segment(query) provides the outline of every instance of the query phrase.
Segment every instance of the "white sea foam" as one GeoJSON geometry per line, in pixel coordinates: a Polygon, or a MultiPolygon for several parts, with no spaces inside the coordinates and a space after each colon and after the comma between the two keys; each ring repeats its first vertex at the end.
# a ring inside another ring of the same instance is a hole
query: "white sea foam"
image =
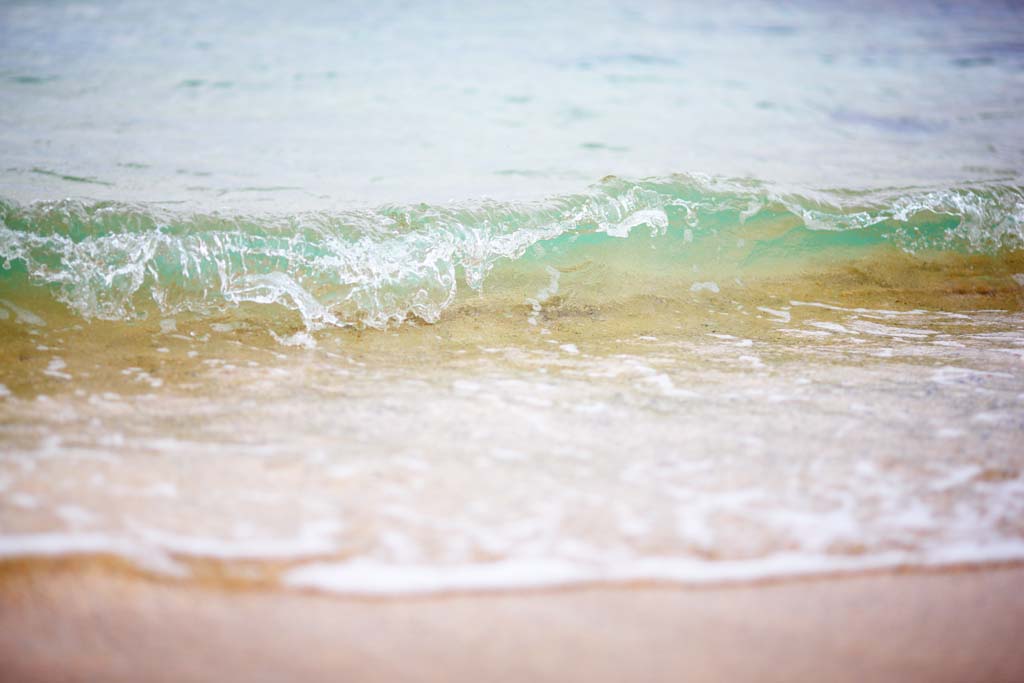
{"type": "Polygon", "coordinates": [[[661,209],[649,209],[635,212],[624,220],[613,224],[604,224],[603,229],[609,236],[624,238],[628,237],[632,229],[641,225],[650,226],[654,232],[663,232],[667,229],[669,221],[665,211],[661,209]]]}
{"type": "Polygon", "coordinates": [[[694,282],[689,289],[693,292],[708,291],[714,293],[718,293],[720,289],[717,283],[712,281],[705,282],[694,282]]]}
{"type": "Polygon", "coordinates": [[[774,309],[766,307],[759,307],[757,309],[770,315],[778,319],[780,322],[787,323],[791,321],[791,316],[790,311],[774,309]]]}
{"type": "Polygon", "coordinates": [[[47,367],[43,372],[43,374],[60,379],[69,380],[73,377],[68,373],[62,371],[67,367],[65,361],[59,357],[53,357],[50,361],[47,367]]]}
{"type": "Polygon", "coordinates": [[[40,316],[5,299],[0,299],[0,303],[7,307],[15,314],[17,322],[31,326],[42,327],[46,327],[46,322],[40,316]]]}
{"type": "Polygon", "coordinates": [[[910,567],[940,567],[999,561],[1024,561],[1024,541],[1011,541],[1002,543],[949,546],[926,552],[888,552],[875,555],[847,556],[782,553],[754,560],[715,561],[686,558],[656,557],[607,565],[536,558],[464,565],[392,565],[366,561],[343,563],[310,563],[286,572],[284,582],[287,586],[353,595],[395,595],[514,590],[575,585],[647,582],[689,585],[710,585],[749,581],[910,567]]]}

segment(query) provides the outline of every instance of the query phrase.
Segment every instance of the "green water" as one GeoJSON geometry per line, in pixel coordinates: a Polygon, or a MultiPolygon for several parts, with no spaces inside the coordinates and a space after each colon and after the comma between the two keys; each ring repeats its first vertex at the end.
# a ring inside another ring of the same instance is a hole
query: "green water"
{"type": "MultiPolygon", "coordinates": [[[[328,325],[386,327],[411,317],[435,322],[461,294],[508,290],[515,272],[528,279],[548,267],[571,270],[585,264],[593,274],[601,267],[616,269],[650,290],[667,277],[673,284],[776,274],[798,275],[802,270],[882,255],[905,254],[913,258],[984,255],[997,273],[1022,245],[1024,194],[1019,187],[994,185],[862,193],[782,194],[765,183],[679,176],[636,182],[609,178],[582,194],[525,203],[482,202],[442,206],[417,205],[361,211],[262,216],[185,214],[149,206],[64,201],[23,206],[4,204],[0,241],[5,296],[17,297],[28,288],[38,287],[85,318],[124,320],[183,312],[219,314],[245,303],[292,309],[310,330],[328,325]]],[[[590,280],[591,297],[615,291],[616,281],[590,280]]]]}

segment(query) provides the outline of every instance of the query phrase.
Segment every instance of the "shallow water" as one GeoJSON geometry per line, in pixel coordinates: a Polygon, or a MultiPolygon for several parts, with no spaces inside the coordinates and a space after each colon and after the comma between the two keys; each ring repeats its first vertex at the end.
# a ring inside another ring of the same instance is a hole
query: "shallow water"
{"type": "Polygon", "coordinates": [[[874,568],[1024,560],[1024,150],[1019,7],[992,5],[719,4],[709,7],[574,4],[555,14],[521,2],[513,9],[377,5],[357,12],[314,2],[297,11],[237,4],[55,3],[0,6],[0,558],[111,555],[151,573],[365,593],[397,593],[644,580],[702,583],[874,568]]]}
{"type": "Polygon", "coordinates": [[[9,343],[4,368],[1,552],[8,557],[59,554],[115,554],[151,571],[188,576],[216,570],[221,580],[273,581],[359,593],[504,588],[606,580],[723,581],[864,568],[1024,558],[1024,372],[1024,319],[1019,312],[878,309],[699,290],[668,303],[636,300],[581,317],[569,304],[522,305],[505,318],[466,305],[439,323],[393,332],[320,332],[312,349],[279,345],[260,319],[178,317],[135,327],[129,338],[116,323],[81,324],[73,315],[18,322],[15,309],[0,324],[9,343]]]}

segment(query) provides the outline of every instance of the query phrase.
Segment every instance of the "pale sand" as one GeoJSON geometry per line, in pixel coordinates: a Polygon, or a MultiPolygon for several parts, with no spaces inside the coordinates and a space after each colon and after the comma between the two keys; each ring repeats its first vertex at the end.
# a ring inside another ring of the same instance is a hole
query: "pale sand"
{"type": "Polygon", "coordinates": [[[6,681],[407,681],[712,681],[1023,681],[1024,673],[1024,566],[939,572],[891,573],[717,588],[615,587],[402,599],[364,600],[266,589],[246,590],[156,582],[94,566],[29,564],[0,577],[0,677],[6,681]]]}

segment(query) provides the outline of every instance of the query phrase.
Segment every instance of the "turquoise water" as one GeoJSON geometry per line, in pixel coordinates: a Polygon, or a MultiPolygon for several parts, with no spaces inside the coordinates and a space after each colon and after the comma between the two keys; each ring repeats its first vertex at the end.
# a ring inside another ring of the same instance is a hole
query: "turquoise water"
{"type": "Polygon", "coordinates": [[[190,214],[177,210],[108,202],[57,201],[27,206],[0,205],[0,254],[4,259],[0,283],[7,291],[43,288],[85,318],[128,320],[154,314],[219,313],[245,302],[295,310],[310,331],[329,325],[386,328],[411,316],[435,323],[460,294],[503,286],[502,275],[492,276],[495,267],[516,263],[518,272],[612,260],[623,261],[639,281],[653,269],[701,281],[709,271],[737,277],[759,267],[799,269],[807,258],[826,253],[842,260],[865,256],[863,249],[883,245],[915,255],[946,251],[998,255],[1024,246],[1024,190],[1017,186],[988,184],[935,191],[908,189],[886,193],[816,193],[811,196],[788,194],[763,183],[679,176],[658,181],[632,182],[610,178],[582,193],[532,202],[483,202],[273,215],[190,214]]]}

